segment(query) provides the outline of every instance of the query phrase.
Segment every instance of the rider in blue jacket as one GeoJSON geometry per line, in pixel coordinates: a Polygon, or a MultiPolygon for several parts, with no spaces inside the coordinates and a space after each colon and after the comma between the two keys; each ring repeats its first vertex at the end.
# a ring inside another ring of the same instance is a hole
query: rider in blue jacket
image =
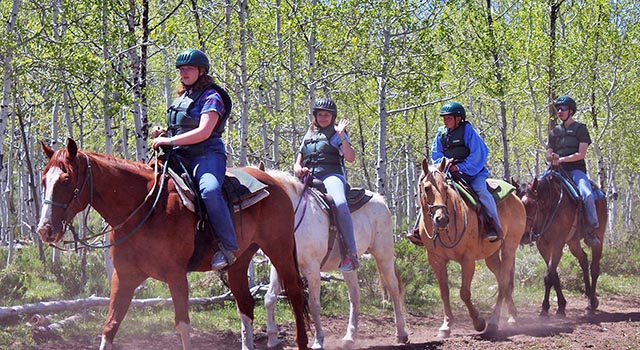
{"type": "Polygon", "coordinates": [[[489,176],[489,171],[485,166],[489,150],[483,139],[466,119],[466,112],[463,106],[457,102],[448,102],[440,108],[440,115],[443,119],[444,126],[440,127],[432,145],[431,156],[433,164],[439,164],[444,160],[450,162],[449,171],[455,176],[459,176],[465,179],[475,192],[489,217],[490,230],[485,238],[492,242],[502,238],[502,229],[496,206],[495,200],[487,188],[486,181],[489,176]]]}

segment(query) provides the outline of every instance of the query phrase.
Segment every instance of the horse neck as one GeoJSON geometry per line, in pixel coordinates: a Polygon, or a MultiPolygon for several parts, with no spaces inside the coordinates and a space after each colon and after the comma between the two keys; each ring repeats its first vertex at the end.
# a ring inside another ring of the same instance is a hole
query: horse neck
{"type": "Polygon", "coordinates": [[[91,164],[92,188],[88,189],[93,192],[89,204],[111,225],[117,225],[132,213],[137,207],[143,203],[153,184],[153,176],[154,172],[150,169],[145,169],[135,163],[97,154],[90,156],[91,164]]]}

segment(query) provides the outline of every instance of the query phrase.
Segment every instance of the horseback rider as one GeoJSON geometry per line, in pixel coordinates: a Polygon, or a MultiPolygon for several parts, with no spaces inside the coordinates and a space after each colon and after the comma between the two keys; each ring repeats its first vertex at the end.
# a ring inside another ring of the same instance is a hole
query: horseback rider
{"type": "Polygon", "coordinates": [[[177,155],[184,159],[194,181],[198,186],[214,236],[214,241],[219,241],[219,248],[214,254],[211,263],[212,270],[221,270],[233,264],[236,259],[232,252],[237,252],[239,248],[233,223],[227,203],[222,194],[222,186],[225,176],[227,159],[225,146],[221,136],[231,109],[231,101],[226,91],[214,83],[212,78],[208,73],[211,64],[205,53],[196,49],[188,49],[178,54],[175,65],[178,69],[181,82],[177,90],[177,97],[168,110],[168,135],[160,136],[164,130],[158,127],[152,129],[153,149],[163,146],[171,147],[177,155]]]}
{"type": "Polygon", "coordinates": [[[558,116],[562,123],[555,126],[550,132],[546,149],[546,159],[554,166],[559,166],[571,176],[579,191],[584,204],[588,224],[585,230],[584,242],[591,247],[601,243],[595,233],[595,229],[599,227],[599,222],[591,183],[586,173],[586,164],[584,160],[588,147],[592,142],[587,128],[585,124],[575,121],[573,117],[577,110],[577,103],[570,96],[561,96],[553,102],[558,116]]]}
{"type": "Polygon", "coordinates": [[[488,225],[489,229],[485,238],[491,243],[503,237],[500,220],[498,216],[495,200],[487,188],[486,180],[489,176],[489,171],[485,166],[489,150],[483,139],[466,119],[466,112],[463,106],[457,102],[448,102],[441,107],[439,115],[443,118],[444,126],[439,128],[432,145],[431,156],[433,164],[438,164],[444,160],[450,164],[448,169],[454,177],[463,178],[476,193],[489,219],[488,225]]]}
{"type": "Polygon", "coordinates": [[[339,266],[339,270],[345,272],[357,269],[359,265],[352,220],[345,193],[347,183],[344,165],[344,159],[352,163],[355,159],[355,152],[350,143],[350,139],[346,131],[349,121],[342,119],[336,126],[337,106],[330,98],[320,98],[315,102],[311,124],[302,141],[293,169],[296,176],[302,178],[308,174],[322,181],[325,186],[327,194],[333,198],[337,211],[338,226],[347,247],[347,252],[339,266]]]}

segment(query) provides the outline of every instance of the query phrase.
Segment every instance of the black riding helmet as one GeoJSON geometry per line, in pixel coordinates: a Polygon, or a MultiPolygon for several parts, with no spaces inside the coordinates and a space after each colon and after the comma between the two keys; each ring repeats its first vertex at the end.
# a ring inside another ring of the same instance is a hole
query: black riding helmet
{"type": "Polygon", "coordinates": [[[577,106],[576,102],[570,97],[565,95],[557,98],[554,102],[554,107],[557,107],[561,105],[565,105],[569,107],[573,112],[574,114],[577,110],[577,106]]]}
{"type": "Polygon", "coordinates": [[[439,114],[440,116],[449,115],[458,115],[462,117],[462,120],[466,120],[466,112],[464,108],[460,103],[456,102],[448,102],[441,107],[439,114]]]}
{"type": "Polygon", "coordinates": [[[330,111],[332,114],[332,122],[336,122],[335,121],[337,114],[337,107],[335,103],[329,98],[321,98],[317,100],[316,100],[315,104],[313,108],[313,112],[314,118],[318,111],[323,110],[330,111]]]}
{"type": "Polygon", "coordinates": [[[195,66],[204,68],[208,73],[210,66],[210,62],[206,54],[200,50],[194,49],[188,49],[181,52],[177,57],[175,65],[177,69],[183,66],[195,66]]]}

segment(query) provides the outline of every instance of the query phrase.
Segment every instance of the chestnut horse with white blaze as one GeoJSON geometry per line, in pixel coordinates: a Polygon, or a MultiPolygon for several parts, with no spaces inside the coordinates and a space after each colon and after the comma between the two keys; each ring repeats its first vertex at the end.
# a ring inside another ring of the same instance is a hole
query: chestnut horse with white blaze
{"type": "MultiPolygon", "coordinates": [[[[315,328],[315,338],[312,349],[324,349],[324,332],[321,325],[321,310],[320,297],[321,271],[325,272],[337,270],[341,260],[338,238],[330,243],[329,227],[330,223],[329,215],[313,195],[305,194],[306,186],[292,174],[270,169],[267,173],[282,182],[296,210],[296,243],[300,269],[308,284],[310,309],[315,328]]],[[[381,281],[389,295],[394,306],[396,329],[396,340],[400,343],[408,343],[408,334],[405,328],[404,307],[401,282],[396,274],[394,259],[394,245],[391,214],[383,196],[374,192],[372,198],[360,208],[352,213],[352,218],[359,256],[367,250],[375,260],[381,281]]],[[[342,272],[348,288],[350,307],[349,321],[346,333],[342,340],[346,348],[353,347],[357,339],[358,319],[360,300],[360,291],[357,271],[342,272]]],[[[279,346],[277,327],[274,316],[276,300],[281,288],[278,279],[278,273],[272,266],[270,286],[265,298],[267,317],[268,348],[279,346]]]]}
{"type": "MultiPolygon", "coordinates": [[[[107,155],[79,150],[75,142],[70,138],[66,148],[55,151],[43,143],[42,148],[50,160],[43,170],[44,203],[37,231],[43,242],[52,243],[60,241],[73,217],[88,206],[94,207],[112,228],[109,239],[114,271],[111,280],[111,290],[109,310],[102,333],[101,350],[112,349],[114,338],[128,310],[136,287],[150,277],[167,283],[174,305],[176,329],[180,333],[183,350],[191,349],[187,271],[210,271],[210,262],[214,251],[211,246],[206,247],[200,262],[188,265],[196,247],[194,235],[198,217],[184,205],[173,181],[155,172],[150,165],[115,158],[107,155]]],[[[282,185],[266,173],[255,168],[241,168],[266,185],[269,195],[261,201],[233,215],[240,248],[235,263],[228,268],[228,285],[235,298],[242,325],[242,337],[243,349],[253,349],[254,300],[249,290],[247,272],[250,261],[257,250],[262,249],[279,271],[296,318],[296,340],[299,349],[307,349],[307,333],[308,311],[295,251],[293,207],[282,185]]]]}
{"type": "Polygon", "coordinates": [[[485,230],[479,227],[477,215],[474,208],[467,204],[455,188],[449,184],[444,161],[437,167],[428,165],[427,160],[422,160],[422,172],[418,187],[422,212],[419,224],[420,236],[426,250],[429,263],[435,273],[439,287],[444,309],[444,320],[437,337],[445,338],[450,336],[453,316],[450,304],[447,269],[447,263],[453,260],[461,265],[461,282],[460,296],[467,308],[476,331],[491,335],[497,331],[503,302],[507,305],[510,323],[515,321],[517,311],[512,296],[514,284],[514,275],[515,255],[526,225],[526,215],[524,206],[518,197],[512,192],[496,206],[503,231],[503,239],[491,243],[485,239],[485,230]],[[488,324],[480,316],[471,299],[471,284],[477,261],[484,258],[487,266],[497,279],[498,285],[497,301],[488,324]]]}

